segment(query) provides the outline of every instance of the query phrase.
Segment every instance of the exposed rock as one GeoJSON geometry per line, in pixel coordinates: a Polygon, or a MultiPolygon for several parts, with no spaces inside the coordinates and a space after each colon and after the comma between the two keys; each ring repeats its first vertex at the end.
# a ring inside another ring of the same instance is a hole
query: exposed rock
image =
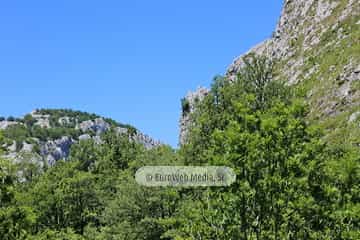
{"type": "Polygon", "coordinates": [[[244,61],[243,57],[251,53],[255,53],[257,55],[271,55],[271,44],[272,44],[270,39],[268,39],[264,41],[252,48],[247,52],[240,57],[236,58],[230,66],[228,67],[227,72],[227,76],[228,76],[230,80],[234,80],[236,76],[236,75],[244,65],[244,61]]]}
{"type": "Polygon", "coordinates": [[[98,144],[102,144],[103,142],[100,136],[97,135],[92,138],[95,143],[98,144]]]}
{"type": "MultiPolygon", "coordinates": [[[[227,75],[231,80],[241,68],[243,63],[242,58],[251,52],[260,55],[264,55],[270,58],[285,60],[292,58],[292,64],[288,64],[289,68],[284,69],[285,76],[289,79],[290,84],[294,84],[299,81],[300,73],[300,68],[304,61],[302,57],[293,58],[295,53],[301,51],[305,51],[320,43],[320,39],[322,35],[329,28],[323,22],[333,13],[334,9],[338,6],[339,2],[328,0],[289,0],[284,3],[283,10],[275,31],[273,36],[253,48],[233,61],[227,71],[227,75]]],[[[338,20],[343,21],[352,14],[356,14],[356,9],[359,9],[359,4],[351,0],[341,14],[344,16],[338,20]]],[[[339,35],[340,39],[344,37],[340,29],[339,35]]],[[[331,26],[336,30],[336,26],[331,26]]]]}
{"type": "Polygon", "coordinates": [[[161,142],[154,139],[145,134],[139,133],[137,133],[132,137],[134,141],[143,145],[146,149],[150,149],[161,145],[161,142]]]}
{"type": "Polygon", "coordinates": [[[72,121],[72,119],[70,117],[66,116],[62,117],[61,116],[58,120],[58,123],[63,126],[66,125],[70,124],[72,121]]]}
{"type": "Polygon", "coordinates": [[[56,160],[54,156],[50,155],[47,155],[46,158],[46,162],[48,166],[54,166],[57,160],[56,160]]]}
{"type": "Polygon", "coordinates": [[[55,141],[48,141],[45,143],[41,145],[40,150],[41,155],[45,157],[47,162],[49,166],[52,166],[57,160],[61,159],[65,159],[69,156],[70,146],[75,142],[70,137],[64,136],[62,138],[54,140],[55,141]]]}
{"type": "Polygon", "coordinates": [[[50,115],[44,114],[45,115],[41,114],[37,114],[35,110],[31,112],[31,116],[35,119],[36,119],[35,125],[37,125],[43,128],[48,128],[52,127],[50,125],[50,120],[49,122],[50,115]]]}
{"type": "Polygon", "coordinates": [[[183,109],[179,123],[180,123],[180,128],[179,139],[180,145],[185,143],[190,128],[191,120],[191,114],[194,110],[197,102],[202,101],[205,96],[209,93],[209,90],[203,87],[198,87],[197,91],[191,92],[191,91],[186,95],[185,100],[188,104],[189,108],[185,113],[183,109]]]}
{"type": "Polygon", "coordinates": [[[323,0],[319,0],[318,3],[317,8],[316,6],[315,22],[320,22],[327,17],[330,16],[333,10],[338,4],[338,2],[334,1],[323,0]]]}
{"type": "Polygon", "coordinates": [[[360,81],[360,65],[354,66],[353,65],[351,59],[348,64],[344,66],[343,71],[336,79],[337,83],[338,81],[339,88],[336,90],[335,95],[342,99],[344,99],[349,103],[351,103],[354,98],[357,97],[356,93],[352,91],[351,87],[355,81],[360,81]]]}
{"type": "MultiPolygon", "coordinates": [[[[97,144],[102,144],[103,142],[100,136],[104,132],[112,130],[117,132],[119,134],[128,134],[129,132],[127,128],[118,126],[113,128],[111,125],[102,118],[98,118],[77,123],[78,119],[75,117],[63,116],[58,118],[58,122],[62,127],[70,129],[74,127],[83,131],[82,135],[75,137],[75,140],[68,136],[63,136],[60,138],[53,140],[40,140],[36,138],[32,138],[31,144],[24,141],[21,144],[21,150],[14,140],[12,144],[4,143],[4,147],[7,153],[6,153],[5,157],[13,159],[15,161],[20,158],[20,155],[29,154],[35,154],[39,153],[38,157],[49,166],[53,165],[59,160],[68,158],[70,151],[71,145],[77,142],[76,140],[81,141],[91,139],[97,144]],[[97,134],[92,137],[93,133],[97,134]],[[90,130],[92,133],[88,134],[90,130]]],[[[130,139],[144,145],[148,149],[161,145],[161,143],[138,131],[135,131],[130,139]]],[[[57,126],[51,126],[50,121],[51,115],[47,114],[39,114],[38,110],[31,111],[31,115],[35,120],[35,124],[47,128],[53,128],[56,137],[56,130],[57,126]]],[[[0,129],[4,129],[11,125],[18,124],[24,124],[20,122],[10,121],[0,121],[0,129]]],[[[50,136],[46,136],[40,139],[45,139],[50,136]]],[[[58,130],[63,131],[63,128],[58,130]]]]}
{"type": "MultiPolygon", "coordinates": [[[[132,137],[132,140],[143,145],[146,149],[150,149],[161,145],[162,143],[159,141],[154,139],[147,135],[137,131],[132,137]]],[[[127,128],[120,127],[116,127],[115,130],[116,133],[120,135],[124,134],[128,134],[129,132],[127,128]]]]}
{"type": "MultiPolygon", "coordinates": [[[[339,18],[340,22],[341,21],[345,20],[348,16],[353,15],[359,14],[360,10],[359,2],[356,0],[349,0],[345,8],[342,12],[339,18]]],[[[359,23],[360,22],[356,23],[359,24],[359,23]]]]}
{"type": "Polygon", "coordinates": [[[16,163],[21,164],[26,164],[22,166],[22,170],[17,171],[17,175],[20,182],[24,182],[28,180],[26,174],[25,173],[30,163],[32,165],[30,170],[32,174],[39,174],[43,172],[44,170],[44,162],[42,158],[37,154],[30,152],[26,152],[22,151],[11,157],[11,159],[16,163]]]}
{"type": "Polygon", "coordinates": [[[5,121],[0,121],[0,129],[3,130],[12,125],[21,124],[22,124],[22,123],[14,121],[9,121],[3,120],[5,121]]]}
{"type": "Polygon", "coordinates": [[[360,111],[359,111],[352,113],[349,118],[348,122],[350,123],[356,121],[360,116],[360,111]]]}
{"type": "Polygon", "coordinates": [[[87,140],[91,139],[91,136],[88,134],[83,134],[78,137],[79,141],[87,140]]]}
{"type": "Polygon", "coordinates": [[[30,144],[24,141],[22,144],[22,148],[21,151],[26,152],[32,152],[34,145],[32,144],[30,144]]]}
{"type": "Polygon", "coordinates": [[[98,135],[99,135],[110,129],[110,124],[106,122],[103,118],[97,118],[94,120],[90,120],[84,121],[77,125],[77,128],[81,129],[83,132],[90,131],[88,130],[93,131],[98,135]]]}
{"type": "MultiPolygon", "coordinates": [[[[312,101],[315,111],[322,116],[333,116],[339,113],[348,107],[354,106],[359,104],[358,100],[360,97],[360,89],[354,89],[354,82],[359,80],[359,75],[360,69],[359,64],[360,60],[358,56],[342,70],[336,80],[335,78],[324,77],[318,73],[323,70],[323,66],[314,60],[317,56],[322,54],[325,56],[330,55],[335,46],[339,46],[347,42],[347,48],[352,46],[348,44],[356,44],[356,39],[349,40],[349,34],[354,30],[355,26],[348,26],[349,22],[359,18],[360,8],[360,2],[355,0],[344,0],[340,1],[326,0],[285,0],[280,17],[272,37],[262,42],[251,49],[234,60],[227,70],[226,75],[229,80],[233,81],[244,65],[244,57],[251,53],[265,56],[272,60],[279,63],[280,73],[278,77],[282,79],[286,79],[289,85],[298,84],[305,80],[313,79],[321,89],[325,86],[324,81],[331,82],[326,90],[321,92],[319,89],[312,89],[307,95],[312,101]],[[307,68],[303,67],[308,63],[307,68]],[[333,84],[337,81],[337,85],[333,84]]],[[[180,136],[179,140],[180,144],[184,143],[187,132],[191,124],[188,114],[181,114],[180,123],[180,136]]],[[[342,66],[343,62],[339,61],[334,63],[328,72],[334,72],[342,66]]],[[[355,24],[360,24],[358,19],[355,24]]]]}
{"type": "Polygon", "coordinates": [[[9,152],[15,152],[17,148],[17,144],[16,141],[13,141],[12,145],[11,145],[7,148],[9,152]]]}
{"type": "Polygon", "coordinates": [[[9,159],[14,159],[12,160],[16,159],[17,155],[18,157],[18,153],[16,152],[10,152],[6,154],[2,157],[9,159]]]}
{"type": "Polygon", "coordinates": [[[117,127],[115,129],[116,133],[121,134],[127,134],[128,133],[128,129],[127,128],[117,127]]]}

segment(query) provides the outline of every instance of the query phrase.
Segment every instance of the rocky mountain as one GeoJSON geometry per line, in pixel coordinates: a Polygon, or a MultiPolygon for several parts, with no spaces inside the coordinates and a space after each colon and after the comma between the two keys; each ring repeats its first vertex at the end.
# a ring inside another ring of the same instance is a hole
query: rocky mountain
{"type": "MultiPolygon", "coordinates": [[[[319,122],[327,131],[327,137],[329,141],[341,142],[345,140],[352,144],[360,145],[360,130],[359,126],[360,104],[360,2],[355,0],[285,0],[281,15],[276,28],[270,38],[252,48],[246,53],[236,58],[226,71],[225,75],[229,80],[233,80],[244,64],[244,58],[250,54],[265,56],[274,61],[275,80],[279,79],[284,80],[302,93],[304,98],[310,107],[309,120],[319,122]]],[[[190,105],[190,111],[184,111],[180,119],[180,143],[184,142],[191,122],[190,117],[194,104],[193,95],[200,99],[208,92],[201,88],[194,92],[190,92],[183,101],[190,105]]]]}
{"type": "Polygon", "coordinates": [[[83,112],[64,109],[42,109],[35,110],[21,118],[16,119],[10,116],[6,121],[3,117],[0,122],[0,127],[6,140],[2,144],[2,148],[6,150],[6,156],[20,162],[25,155],[33,161],[42,166],[46,165],[51,166],[61,159],[66,159],[69,155],[71,146],[75,143],[86,140],[91,140],[98,144],[102,143],[101,135],[108,131],[113,131],[119,134],[127,134],[132,140],[142,144],[145,148],[149,149],[160,145],[161,143],[142,133],[132,126],[118,123],[111,119],[101,117],[97,115],[83,112]]]}

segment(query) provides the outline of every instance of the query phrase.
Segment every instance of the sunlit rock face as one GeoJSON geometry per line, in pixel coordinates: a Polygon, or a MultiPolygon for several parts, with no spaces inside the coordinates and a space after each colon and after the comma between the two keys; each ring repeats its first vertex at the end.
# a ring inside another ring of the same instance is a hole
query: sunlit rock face
{"type": "MultiPolygon", "coordinates": [[[[245,53],[236,58],[228,68],[225,74],[229,80],[234,80],[244,64],[243,58],[251,53],[265,56],[274,61],[275,80],[280,79],[285,81],[290,85],[296,85],[304,88],[307,93],[305,98],[310,106],[310,115],[314,118],[325,118],[334,117],[340,114],[355,112],[360,105],[360,58],[359,52],[360,20],[360,2],[355,0],[288,0],[284,2],[279,20],[272,36],[255,46],[245,53]]],[[[181,115],[180,122],[180,134],[179,143],[183,143],[191,122],[187,115],[181,115]]]]}
{"type": "Polygon", "coordinates": [[[179,127],[180,131],[179,136],[179,144],[181,145],[185,143],[188,136],[190,126],[191,122],[191,113],[195,110],[196,104],[196,103],[200,101],[208,94],[209,90],[203,87],[199,87],[196,91],[193,92],[189,91],[185,98],[183,100],[183,104],[187,105],[186,106],[182,106],[182,113],[179,122],[179,127]]]}
{"type": "MultiPolygon", "coordinates": [[[[86,120],[81,120],[75,117],[64,116],[57,113],[57,117],[54,118],[54,115],[48,114],[43,114],[35,109],[30,114],[34,121],[33,123],[34,127],[39,127],[45,131],[43,132],[49,135],[45,138],[41,139],[34,137],[27,137],[26,141],[16,142],[14,139],[2,146],[6,151],[4,156],[18,162],[25,159],[36,159],[36,162],[41,163],[41,166],[52,166],[58,161],[62,159],[67,159],[70,153],[70,149],[72,145],[80,141],[93,141],[97,144],[103,144],[102,138],[102,134],[108,131],[114,131],[118,134],[128,134],[128,128],[114,124],[114,120],[112,124],[100,116],[86,120]],[[77,135],[67,135],[54,137],[50,137],[48,131],[64,129],[76,130],[77,135]]],[[[142,144],[147,150],[161,145],[162,143],[139,131],[134,128],[131,134],[129,134],[130,140],[142,144]]],[[[0,129],[5,130],[9,127],[19,125],[29,131],[32,127],[27,125],[23,118],[19,118],[18,121],[8,121],[6,120],[0,121],[0,129]]]]}

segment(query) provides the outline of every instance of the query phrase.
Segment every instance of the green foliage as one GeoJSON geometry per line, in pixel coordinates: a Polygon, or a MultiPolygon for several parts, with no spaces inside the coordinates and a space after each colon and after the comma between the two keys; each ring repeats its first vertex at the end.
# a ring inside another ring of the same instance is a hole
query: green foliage
{"type": "MultiPolygon", "coordinates": [[[[68,162],[61,161],[43,173],[38,171],[30,155],[20,164],[15,165],[6,160],[0,160],[0,239],[27,239],[34,240],[51,239],[88,240],[119,239],[129,240],[148,239],[173,239],[177,240],[206,239],[274,240],[279,239],[360,239],[360,153],[358,148],[347,142],[340,144],[324,142],[322,129],[309,123],[306,119],[308,113],[307,106],[297,99],[290,88],[281,82],[272,80],[272,63],[265,59],[249,55],[245,60],[245,65],[237,79],[232,81],[220,76],[214,78],[210,93],[197,105],[191,116],[193,122],[188,141],[178,152],[165,145],[148,150],[133,140],[134,128],[120,136],[112,130],[103,134],[101,145],[89,139],[72,145],[68,162]],[[185,188],[148,188],[138,185],[133,178],[136,170],[145,165],[225,165],[233,168],[237,176],[236,182],[229,187],[185,188]],[[19,183],[19,169],[26,181],[19,183]]],[[[64,134],[78,134],[60,126],[50,130],[33,125],[31,117],[26,117],[23,125],[14,125],[4,131],[4,136],[0,135],[0,144],[8,138],[23,142],[34,136],[40,139],[55,138],[64,134]]],[[[60,115],[94,118],[98,116],[65,110],[38,110],[43,114],[52,114],[54,124],[60,115]]]]}
{"type": "Polygon", "coordinates": [[[84,239],[81,235],[74,233],[74,231],[73,230],[68,228],[60,231],[58,231],[47,229],[44,231],[35,235],[31,236],[29,236],[29,240],[84,240],[84,239]]]}
{"type": "Polygon", "coordinates": [[[185,114],[189,113],[190,111],[190,105],[189,101],[185,98],[182,98],[181,101],[182,113],[185,114]]]}
{"type": "Polygon", "coordinates": [[[17,182],[16,169],[14,165],[8,160],[0,159],[0,225],[0,233],[1,239],[8,240],[26,239],[27,234],[31,231],[31,228],[35,222],[36,218],[31,208],[26,206],[19,206],[18,202],[16,198],[16,188],[17,182]]]}
{"type": "MultiPolygon", "coordinates": [[[[89,113],[81,111],[77,111],[69,109],[37,109],[35,114],[50,115],[50,125],[56,127],[60,127],[59,121],[58,123],[59,118],[66,116],[70,118],[71,119],[77,119],[78,122],[82,122],[88,120],[93,120],[101,117],[98,115],[89,113]]],[[[135,128],[131,126],[126,124],[119,123],[110,118],[104,118],[105,121],[109,123],[113,126],[118,126],[128,128],[135,128]]],[[[71,127],[75,127],[72,125],[68,126],[71,127]]]]}
{"type": "Polygon", "coordinates": [[[100,159],[100,151],[93,140],[81,140],[78,144],[74,144],[71,146],[70,155],[70,159],[78,162],[78,169],[84,171],[90,171],[94,169],[94,164],[95,166],[96,161],[100,159]]]}
{"type": "Polygon", "coordinates": [[[3,132],[4,137],[15,141],[16,143],[16,150],[19,151],[22,147],[23,142],[26,141],[27,138],[30,137],[30,134],[28,130],[24,125],[19,124],[15,124],[7,127],[3,132]]]}
{"type": "Polygon", "coordinates": [[[31,114],[28,114],[24,116],[23,121],[25,125],[29,128],[30,128],[36,123],[36,119],[33,118],[31,114]]]}
{"type": "Polygon", "coordinates": [[[337,156],[333,151],[334,146],[328,146],[321,141],[321,130],[308,125],[305,120],[308,111],[306,107],[292,96],[290,89],[279,82],[273,82],[265,59],[251,58],[245,65],[237,80],[232,83],[223,78],[216,78],[210,93],[193,114],[194,123],[190,133],[189,142],[180,150],[188,165],[224,165],[233,167],[237,174],[237,180],[230,188],[197,190],[187,192],[187,197],[180,202],[177,213],[173,218],[170,225],[177,228],[164,234],[174,239],[348,239],[357,239],[359,230],[358,188],[359,170],[359,151],[339,148],[337,156]]]}
{"type": "Polygon", "coordinates": [[[96,194],[95,177],[89,173],[80,171],[76,169],[76,161],[68,164],[64,163],[59,163],[54,167],[40,177],[26,194],[29,196],[23,198],[28,200],[27,204],[34,207],[34,209],[38,215],[38,219],[37,224],[39,228],[46,226],[52,229],[59,231],[65,228],[71,228],[78,233],[82,233],[86,225],[90,223],[96,223],[100,204],[100,200],[96,194]]]}
{"type": "Polygon", "coordinates": [[[11,116],[10,115],[7,119],[7,121],[11,122],[15,121],[15,117],[11,116]]]}

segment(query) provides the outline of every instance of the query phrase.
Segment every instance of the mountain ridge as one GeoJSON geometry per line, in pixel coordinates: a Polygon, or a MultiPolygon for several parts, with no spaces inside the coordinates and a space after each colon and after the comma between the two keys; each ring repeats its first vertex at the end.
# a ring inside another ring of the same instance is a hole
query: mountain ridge
{"type": "MultiPolygon", "coordinates": [[[[360,132],[356,124],[347,124],[352,116],[360,111],[360,38],[360,3],[353,0],[342,0],[338,1],[326,0],[317,1],[313,0],[288,0],[284,3],[278,23],[271,37],[256,45],[235,59],[226,70],[225,77],[233,81],[244,65],[244,58],[250,54],[265,56],[274,62],[274,80],[283,80],[303,92],[303,97],[310,107],[309,120],[322,122],[328,132],[327,139],[334,139],[340,135],[339,141],[346,139],[351,139],[351,144],[359,144],[360,132]]],[[[179,121],[180,128],[179,139],[180,145],[185,142],[187,132],[191,124],[190,113],[183,113],[179,121]]],[[[208,93],[203,89],[191,92],[183,99],[192,104],[191,96],[195,95],[201,98],[208,93]]],[[[188,109],[193,109],[192,105],[188,109]]]]}
{"type": "Polygon", "coordinates": [[[94,141],[97,145],[102,143],[101,135],[111,130],[119,134],[126,134],[134,141],[141,144],[148,149],[161,145],[162,143],[141,132],[131,125],[119,123],[109,118],[102,117],[98,115],[80,111],[76,111],[68,109],[37,109],[21,118],[8,117],[6,120],[3,116],[0,122],[0,127],[6,139],[2,146],[6,151],[6,156],[17,161],[21,161],[22,154],[33,154],[30,158],[35,162],[42,166],[53,166],[56,162],[69,156],[71,146],[76,143],[87,140],[94,141]]]}

